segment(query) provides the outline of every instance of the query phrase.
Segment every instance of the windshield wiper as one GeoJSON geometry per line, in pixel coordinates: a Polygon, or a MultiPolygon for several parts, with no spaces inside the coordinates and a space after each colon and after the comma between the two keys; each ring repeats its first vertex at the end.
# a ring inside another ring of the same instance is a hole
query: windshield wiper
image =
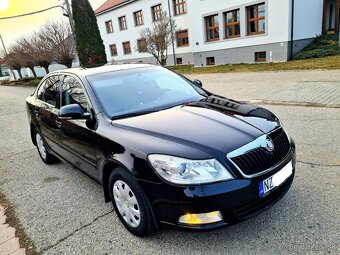
{"type": "Polygon", "coordinates": [[[148,110],[150,111],[145,111],[133,112],[119,115],[115,116],[112,117],[111,120],[121,119],[123,118],[134,117],[147,114],[159,111],[157,110],[148,110]]]}

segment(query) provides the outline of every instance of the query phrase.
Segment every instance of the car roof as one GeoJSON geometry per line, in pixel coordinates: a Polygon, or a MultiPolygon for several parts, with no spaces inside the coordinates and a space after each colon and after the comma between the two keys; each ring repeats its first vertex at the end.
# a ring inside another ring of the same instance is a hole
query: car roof
{"type": "Polygon", "coordinates": [[[105,65],[103,66],[90,68],[80,67],[65,69],[52,72],[49,74],[59,73],[57,74],[64,73],[69,73],[77,75],[79,77],[86,77],[91,75],[103,73],[110,72],[125,70],[140,68],[150,67],[154,67],[157,65],[145,64],[120,64],[116,65],[105,65]]]}

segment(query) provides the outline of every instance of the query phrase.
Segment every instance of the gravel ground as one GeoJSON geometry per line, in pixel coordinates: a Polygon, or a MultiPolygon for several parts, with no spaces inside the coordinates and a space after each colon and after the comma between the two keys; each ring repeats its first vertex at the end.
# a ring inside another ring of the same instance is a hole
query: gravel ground
{"type": "MultiPolygon", "coordinates": [[[[101,187],[82,173],[65,163],[48,166],[43,164],[30,140],[28,124],[23,100],[32,92],[32,88],[0,87],[0,190],[14,206],[17,216],[28,236],[33,242],[38,252],[46,254],[258,254],[340,254],[340,248],[340,133],[340,110],[335,108],[283,106],[265,106],[281,117],[287,130],[296,141],[298,162],[296,172],[296,177],[291,189],[281,201],[269,210],[255,218],[234,226],[206,233],[189,232],[167,227],[160,230],[150,237],[142,239],[133,236],[126,231],[120,223],[110,203],[105,205],[101,187]]],[[[220,86],[216,91],[214,85],[206,79],[204,86],[215,92],[237,98],[251,100],[251,90],[242,97],[237,97],[239,90],[232,94],[227,88],[224,92],[220,86]]],[[[249,73],[246,75],[244,86],[248,84],[249,73]]],[[[268,80],[274,75],[270,73],[268,80]]],[[[257,88],[261,90],[261,82],[257,88]]]]}

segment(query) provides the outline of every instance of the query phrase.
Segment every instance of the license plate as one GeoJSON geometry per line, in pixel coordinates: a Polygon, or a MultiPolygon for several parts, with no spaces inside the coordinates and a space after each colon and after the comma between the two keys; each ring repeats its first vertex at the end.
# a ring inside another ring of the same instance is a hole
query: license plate
{"type": "Polygon", "coordinates": [[[292,162],[290,162],[278,172],[275,174],[264,180],[259,183],[259,196],[262,197],[266,196],[271,190],[277,187],[283,183],[292,173],[293,171],[292,162]]]}

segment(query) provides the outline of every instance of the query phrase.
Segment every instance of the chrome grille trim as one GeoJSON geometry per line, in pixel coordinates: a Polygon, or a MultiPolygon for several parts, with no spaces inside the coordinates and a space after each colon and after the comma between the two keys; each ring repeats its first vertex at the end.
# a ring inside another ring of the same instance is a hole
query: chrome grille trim
{"type": "MultiPolygon", "coordinates": [[[[253,141],[227,154],[227,158],[236,168],[241,174],[244,178],[251,178],[256,177],[262,175],[271,171],[279,165],[286,161],[289,156],[290,156],[291,152],[291,148],[288,149],[288,151],[281,160],[274,165],[268,168],[257,173],[251,174],[246,174],[233,160],[233,158],[240,156],[244,156],[246,159],[248,163],[256,165],[256,164],[261,161],[253,159],[258,159],[258,155],[255,152],[256,149],[257,150],[264,147],[265,145],[265,141],[271,134],[276,132],[280,132],[280,128],[282,130],[280,134],[284,133],[287,138],[289,143],[289,137],[286,132],[281,128],[283,127],[279,127],[270,132],[259,137],[253,141]],[[248,156],[250,154],[252,155],[252,157],[248,156]],[[254,151],[254,152],[254,153],[251,152],[254,151]]],[[[263,155],[264,157],[267,155],[263,155]]]]}

